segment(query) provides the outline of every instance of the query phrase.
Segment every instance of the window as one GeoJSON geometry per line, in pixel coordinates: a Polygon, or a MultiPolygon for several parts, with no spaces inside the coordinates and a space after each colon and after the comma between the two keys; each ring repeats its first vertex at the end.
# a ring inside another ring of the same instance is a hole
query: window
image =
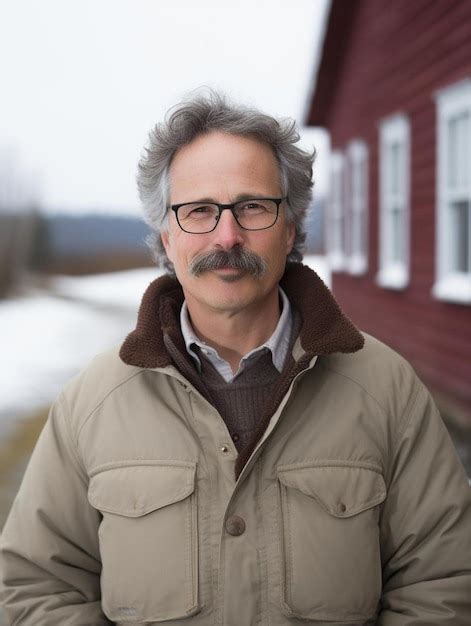
{"type": "Polygon", "coordinates": [[[437,206],[436,223],[437,227],[436,240],[437,249],[436,258],[436,280],[432,292],[436,298],[463,303],[471,303],[471,80],[466,80],[437,93],[437,206]]]}
{"type": "Polygon", "coordinates": [[[357,275],[365,273],[367,269],[368,225],[367,219],[368,215],[368,150],[364,141],[354,140],[349,145],[347,150],[348,170],[348,216],[347,231],[349,235],[349,250],[348,271],[352,274],[357,275]]]}
{"type": "Polygon", "coordinates": [[[380,251],[379,256],[380,268],[376,279],[379,285],[394,289],[401,289],[407,286],[409,279],[409,220],[410,205],[409,180],[410,148],[410,134],[408,118],[401,115],[395,115],[383,121],[380,127],[380,196],[379,201],[380,213],[379,217],[380,225],[379,239],[380,251]]]}
{"type": "Polygon", "coordinates": [[[339,271],[344,268],[345,260],[345,189],[344,166],[344,157],[342,153],[338,151],[334,151],[331,156],[330,193],[330,209],[328,213],[327,228],[328,255],[330,267],[334,271],[339,271]]]}

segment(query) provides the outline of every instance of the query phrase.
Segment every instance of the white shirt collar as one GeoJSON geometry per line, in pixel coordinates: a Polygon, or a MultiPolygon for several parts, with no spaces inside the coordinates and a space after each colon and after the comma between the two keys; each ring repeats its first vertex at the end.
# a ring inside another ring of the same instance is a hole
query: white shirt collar
{"type": "Polygon", "coordinates": [[[182,306],[180,316],[181,328],[187,351],[195,361],[199,371],[201,371],[201,360],[191,346],[196,344],[226,382],[232,382],[245,368],[251,362],[267,350],[271,352],[273,364],[278,371],[282,371],[287,354],[290,340],[293,321],[290,303],[283,289],[278,287],[282,302],[282,311],[277,325],[273,333],[265,343],[246,354],[240,361],[238,371],[234,375],[228,362],[221,358],[216,350],[199,339],[194,332],[189,316],[188,309],[185,300],[182,306]]]}

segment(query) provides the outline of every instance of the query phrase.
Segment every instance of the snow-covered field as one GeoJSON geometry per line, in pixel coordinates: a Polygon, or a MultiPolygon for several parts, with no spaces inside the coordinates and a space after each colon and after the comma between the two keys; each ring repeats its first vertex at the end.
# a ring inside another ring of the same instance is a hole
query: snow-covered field
{"type": "MultiPolygon", "coordinates": [[[[35,291],[24,297],[11,300],[0,301],[0,338],[1,354],[0,369],[0,436],[12,425],[14,420],[38,408],[49,405],[67,381],[89,362],[95,354],[121,342],[134,327],[140,299],[148,284],[158,276],[158,270],[151,268],[81,277],[56,277],[52,283],[52,289],[47,292],[35,291]]],[[[316,270],[326,283],[330,285],[330,276],[324,259],[320,257],[306,257],[305,262],[316,270]]]]}
{"type": "Polygon", "coordinates": [[[0,302],[0,341],[2,356],[0,364],[0,435],[12,419],[28,413],[37,408],[49,405],[66,382],[91,360],[95,354],[120,342],[133,327],[140,298],[150,281],[157,276],[157,269],[146,269],[84,277],[58,277],[53,281],[50,293],[36,291],[25,297],[0,302]]]}

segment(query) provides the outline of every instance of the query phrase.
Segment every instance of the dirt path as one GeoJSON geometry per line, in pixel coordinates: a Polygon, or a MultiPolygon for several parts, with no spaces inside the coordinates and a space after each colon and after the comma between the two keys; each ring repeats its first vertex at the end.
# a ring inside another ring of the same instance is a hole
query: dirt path
{"type": "MultiPolygon", "coordinates": [[[[47,417],[48,409],[43,409],[26,418],[19,419],[15,428],[8,436],[0,440],[0,529],[4,526],[7,516],[19,487],[31,453],[47,417]]],[[[0,608],[0,626],[6,626],[7,622],[1,607],[0,608]]]]}
{"type": "Polygon", "coordinates": [[[0,442],[0,529],[3,526],[16,493],[18,489],[31,453],[47,417],[48,409],[43,409],[27,418],[19,419],[17,425],[12,433],[0,442]]]}

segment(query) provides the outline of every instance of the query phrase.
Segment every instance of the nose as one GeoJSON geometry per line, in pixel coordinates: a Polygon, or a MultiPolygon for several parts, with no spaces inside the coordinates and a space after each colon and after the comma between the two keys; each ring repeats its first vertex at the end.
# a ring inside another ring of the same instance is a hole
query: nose
{"type": "Polygon", "coordinates": [[[228,250],[238,245],[240,245],[244,242],[243,230],[237,222],[234,216],[230,210],[222,211],[216,228],[213,232],[215,236],[215,245],[224,250],[228,250]]]}

